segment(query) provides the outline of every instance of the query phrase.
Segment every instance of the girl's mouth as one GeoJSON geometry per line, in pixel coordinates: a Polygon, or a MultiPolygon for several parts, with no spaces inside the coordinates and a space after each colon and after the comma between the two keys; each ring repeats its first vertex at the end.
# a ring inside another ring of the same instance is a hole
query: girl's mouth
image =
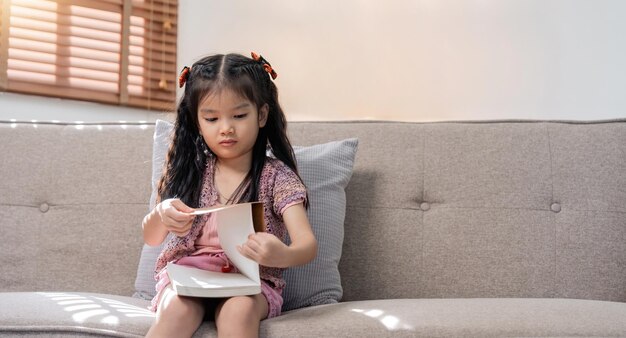
{"type": "Polygon", "coordinates": [[[230,146],[234,145],[237,141],[230,139],[229,140],[225,140],[218,143],[221,145],[226,146],[230,146]]]}

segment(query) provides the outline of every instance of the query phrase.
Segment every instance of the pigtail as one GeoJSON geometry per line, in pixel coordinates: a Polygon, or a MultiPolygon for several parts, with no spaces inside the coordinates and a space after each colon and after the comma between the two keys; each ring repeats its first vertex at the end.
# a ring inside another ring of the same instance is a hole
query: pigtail
{"type": "Polygon", "coordinates": [[[170,198],[177,198],[190,207],[195,208],[200,206],[200,196],[202,188],[202,180],[208,157],[211,153],[199,132],[197,111],[199,102],[215,88],[220,79],[219,70],[224,61],[224,55],[214,55],[199,60],[190,67],[184,67],[178,84],[185,87],[183,95],[178,105],[174,132],[165,162],[164,172],[158,186],[158,194],[161,201],[170,198]]]}
{"type": "MultiPolygon", "coordinates": [[[[287,123],[285,115],[278,102],[278,94],[277,89],[274,83],[270,83],[270,99],[268,103],[270,112],[268,116],[268,120],[264,129],[266,129],[268,144],[275,157],[280,160],[293,170],[303,184],[304,183],[298,172],[297,166],[297,162],[293,148],[287,134],[287,123]]],[[[309,208],[309,203],[308,192],[307,192],[305,208],[309,208]]]]}
{"type": "Polygon", "coordinates": [[[160,181],[158,188],[158,193],[161,201],[170,198],[178,198],[187,205],[194,208],[199,206],[199,197],[202,186],[202,179],[204,168],[206,164],[206,155],[197,149],[197,139],[199,135],[195,126],[195,121],[189,119],[191,115],[188,109],[187,101],[184,96],[179,105],[174,130],[174,134],[166,157],[164,173],[160,181]]]}
{"type": "Polygon", "coordinates": [[[287,122],[283,112],[277,101],[277,90],[275,85],[271,82],[271,99],[268,103],[270,110],[270,112],[266,126],[268,141],[269,145],[274,156],[283,162],[296,173],[298,173],[294,151],[287,135],[287,122]]]}

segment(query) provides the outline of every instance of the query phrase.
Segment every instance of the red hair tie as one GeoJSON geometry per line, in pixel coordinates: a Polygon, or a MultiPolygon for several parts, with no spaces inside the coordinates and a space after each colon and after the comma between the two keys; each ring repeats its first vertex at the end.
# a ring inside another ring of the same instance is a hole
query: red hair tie
{"type": "Polygon", "coordinates": [[[179,79],[179,88],[182,88],[183,84],[184,85],[188,78],[190,73],[191,68],[186,66],[184,66],[180,74],[179,79]]]}
{"type": "Polygon", "coordinates": [[[264,70],[270,75],[274,81],[277,77],[277,73],[273,69],[270,63],[266,60],[260,55],[256,54],[255,52],[251,52],[251,55],[254,60],[257,61],[261,62],[263,65],[264,70]]]}

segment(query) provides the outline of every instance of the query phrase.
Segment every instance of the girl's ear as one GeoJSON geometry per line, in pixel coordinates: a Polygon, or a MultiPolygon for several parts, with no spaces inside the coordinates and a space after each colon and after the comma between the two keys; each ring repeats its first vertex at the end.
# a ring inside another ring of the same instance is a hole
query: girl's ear
{"type": "Polygon", "coordinates": [[[264,104],[259,111],[259,127],[262,128],[264,127],[267,121],[269,112],[269,106],[268,104],[264,104]]]}

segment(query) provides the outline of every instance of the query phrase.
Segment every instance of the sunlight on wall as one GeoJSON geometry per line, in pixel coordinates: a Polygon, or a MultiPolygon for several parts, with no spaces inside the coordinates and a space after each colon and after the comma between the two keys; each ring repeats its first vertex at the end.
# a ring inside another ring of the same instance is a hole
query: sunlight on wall
{"type": "Polygon", "coordinates": [[[377,319],[389,330],[412,330],[416,329],[412,326],[402,322],[399,318],[393,315],[389,314],[385,315],[384,311],[377,309],[366,310],[362,309],[351,309],[352,312],[360,313],[371,318],[377,319]]]}

